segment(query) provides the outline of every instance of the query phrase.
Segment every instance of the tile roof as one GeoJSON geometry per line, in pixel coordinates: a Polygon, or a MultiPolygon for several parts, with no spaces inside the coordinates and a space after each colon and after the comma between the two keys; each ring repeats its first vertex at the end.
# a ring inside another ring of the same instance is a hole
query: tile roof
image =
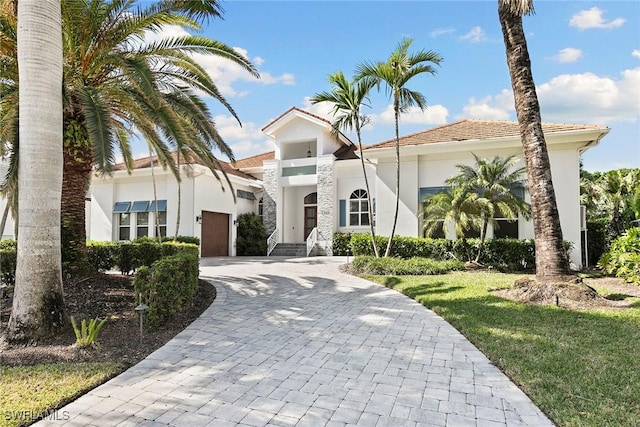
{"type": "MultiPolygon", "coordinates": [[[[147,157],[136,159],[132,162],[132,169],[137,169],[150,168],[153,161],[153,167],[161,167],[159,162],[157,156],[147,156],[147,157]]],[[[227,162],[220,160],[218,160],[220,167],[218,168],[230,175],[238,176],[246,179],[255,180],[256,178],[237,169],[227,162]]],[[[185,157],[181,157],[181,164],[196,164],[206,166],[202,160],[196,155],[192,154],[185,161],[185,157]]],[[[126,170],[126,166],[124,163],[120,163],[113,166],[112,170],[126,170]]],[[[177,157],[176,152],[172,152],[171,155],[177,163],[177,157]]]]}
{"type": "Polygon", "coordinates": [[[232,164],[235,168],[239,169],[257,167],[263,167],[263,161],[267,160],[271,160],[275,159],[275,151],[269,151],[271,152],[264,153],[241,159],[237,160],[232,164]]]}
{"type": "MultiPolygon", "coordinates": [[[[513,121],[471,120],[473,119],[466,119],[404,136],[399,138],[400,146],[411,146],[427,144],[472,140],[483,140],[507,137],[517,137],[520,135],[518,123],[513,121]]],[[[606,127],[585,125],[542,123],[543,131],[546,134],[558,132],[574,131],[579,130],[603,130],[607,129],[606,127]]],[[[395,147],[395,139],[390,139],[379,143],[368,146],[364,149],[372,149],[395,147]]]]}

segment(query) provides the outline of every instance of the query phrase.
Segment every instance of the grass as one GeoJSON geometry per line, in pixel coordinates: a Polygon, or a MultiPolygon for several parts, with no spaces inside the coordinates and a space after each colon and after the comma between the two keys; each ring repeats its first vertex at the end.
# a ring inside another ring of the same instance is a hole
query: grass
{"type": "Polygon", "coordinates": [[[0,366],[0,427],[19,426],[23,424],[28,424],[43,415],[48,415],[50,419],[68,419],[70,415],[62,411],[53,411],[52,409],[72,400],[89,389],[122,371],[121,365],[114,363],[58,363],[16,367],[0,366]]]}
{"type": "Polygon", "coordinates": [[[510,377],[558,426],[640,426],[640,300],[636,298],[633,308],[622,310],[604,310],[572,311],[555,307],[524,305],[500,298],[490,293],[488,289],[509,287],[518,276],[498,273],[454,272],[446,275],[430,276],[366,276],[371,280],[400,291],[436,312],[462,333],[510,377]]]}

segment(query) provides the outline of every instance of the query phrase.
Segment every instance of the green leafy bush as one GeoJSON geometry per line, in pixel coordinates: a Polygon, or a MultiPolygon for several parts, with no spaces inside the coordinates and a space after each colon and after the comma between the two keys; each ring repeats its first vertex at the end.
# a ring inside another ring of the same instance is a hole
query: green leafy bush
{"type": "Polygon", "coordinates": [[[358,274],[389,275],[426,275],[443,274],[455,270],[460,270],[464,269],[464,263],[456,260],[436,260],[428,258],[419,258],[417,257],[406,259],[386,257],[380,258],[376,258],[372,256],[357,256],[351,264],[351,268],[358,274]]]}
{"type": "MultiPolygon", "coordinates": [[[[197,286],[199,270],[198,257],[188,252],[182,252],[175,255],[162,258],[154,262],[150,267],[144,266],[138,268],[133,281],[136,296],[141,295],[143,303],[147,304],[149,308],[146,314],[146,328],[154,329],[164,322],[191,300],[197,286]]],[[[135,303],[139,303],[137,297],[135,303]]]]}
{"type": "Polygon", "coordinates": [[[113,269],[116,264],[116,258],[119,248],[119,242],[103,241],[89,241],[87,244],[87,255],[89,263],[95,271],[104,272],[113,269]]]}
{"type": "Polygon", "coordinates": [[[630,229],[622,236],[614,240],[611,245],[609,250],[601,258],[598,264],[601,269],[606,273],[623,279],[628,282],[640,285],[640,227],[630,229]]]}
{"type": "Polygon", "coordinates": [[[107,321],[106,318],[100,321],[98,318],[92,319],[88,322],[82,318],[80,328],[76,323],[73,315],[70,319],[76,338],[76,345],[83,347],[87,347],[95,343],[102,328],[107,321]]]}
{"type": "Polygon", "coordinates": [[[266,241],[267,237],[265,229],[261,217],[253,213],[246,213],[238,216],[238,226],[236,242],[236,252],[238,256],[262,256],[266,255],[267,247],[266,241]]]}
{"type": "Polygon", "coordinates": [[[200,246],[200,240],[198,237],[192,236],[178,236],[174,239],[173,237],[166,236],[162,238],[162,242],[170,242],[187,243],[197,245],[195,246],[200,246]]]}
{"type": "Polygon", "coordinates": [[[17,257],[17,253],[15,240],[4,240],[0,242],[0,277],[3,283],[7,284],[9,286],[13,286],[15,283],[15,276],[17,257]]]}
{"type": "Polygon", "coordinates": [[[351,255],[351,249],[350,244],[352,236],[352,233],[334,233],[332,251],[334,256],[344,256],[351,255]]]}

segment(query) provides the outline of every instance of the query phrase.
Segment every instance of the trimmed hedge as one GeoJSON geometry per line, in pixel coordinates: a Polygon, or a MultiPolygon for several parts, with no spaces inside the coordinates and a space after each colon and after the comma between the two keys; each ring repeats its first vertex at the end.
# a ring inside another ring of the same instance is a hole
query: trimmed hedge
{"type": "Polygon", "coordinates": [[[143,238],[130,243],[128,242],[88,242],[87,247],[89,262],[96,271],[105,271],[117,268],[124,274],[129,274],[142,266],[150,266],[156,261],[163,257],[174,255],[180,252],[187,252],[193,254],[197,258],[199,254],[199,249],[197,245],[190,243],[182,243],[172,240],[159,243],[153,239],[143,238]]]}
{"type": "Polygon", "coordinates": [[[137,296],[141,296],[143,302],[149,306],[145,315],[146,327],[149,331],[156,328],[171,316],[183,308],[192,298],[198,283],[199,267],[198,258],[193,253],[183,252],[175,255],[164,257],[154,262],[151,267],[145,266],[139,267],[134,277],[133,284],[137,296]]]}
{"type": "Polygon", "coordinates": [[[393,258],[389,257],[385,258],[376,258],[373,256],[357,256],[350,265],[355,273],[360,274],[387,275],[427,275],[444,274],[451,271],[464,269],[464,263],[457,260],[436,260],[428,258],[420,258],[416,257],[407,259],[393,258]]]}
{"type": "Polygon", "coordinates": [[[11,239],[8,239],[0,241],[0,277],[3,282],[9,286],[13,286],[15,283],[15,275],[17,259],[16,241],[11,239]]]}
{"type": "MultiPolygon", "coordinates": [[[[437,260],[445,260],[456,259],[462,261],[474,260],[480,243],[480,239],[460,239],[456,240],[395,236],[391,252],[391,257],[406,259],[417,257],[422,258],[431,258],[437,260]]],[[[502,271],[527,271],[535,268],[535,245],[533,239],[486,239],[478,262],[502,271]]],[[[335,233],[334,238],[334,255],[348,255],[346,248],[350,248],[352,256],[373,256],[370,234],[366,233],[335,233]]],[[[381,251],[385,250],[389,237],[382,236],[376,236],[376,243],[381,251]]],[[[568,241],[564,243],[567,251],[571,251],[571,245],[568,241]]]]}

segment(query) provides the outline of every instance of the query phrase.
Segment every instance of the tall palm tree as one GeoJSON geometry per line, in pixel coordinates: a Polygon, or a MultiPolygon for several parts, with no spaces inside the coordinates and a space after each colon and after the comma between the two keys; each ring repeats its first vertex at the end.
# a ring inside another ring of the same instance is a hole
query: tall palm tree
{"type": "Polygon", "coordinates": [[[499,223],[495,220],[496,214],[511,221],[516,220],[520,214],[526,219],[530,219],[530,205],[512,191],[518,187],[523,187],[526,173],[524,167],[512,169],[517,159],[513,155],[506,157],[497,156],[492,159],[482,159],[473,153],[476,164],[472,166],[464,165],[457,165],[459,174],[447,180],[448,184],[465,188],[476,193],[475,203],[480,214],[480,241],[475,261],[478,261],[484,245],[489,224],[491,223],[493,227],[497,227],[499,223]]]}
{"type": "Polygon", "coordinates": [[[361,137],[361,129],[369,122],[369,118],[361,113],[361,108],[368,99],[369,92],[373,86],[373,81],[361,80],[358,82],[349,82],[342,72],[337,72],[329,76],[328,80],[333,87],[330,92],[322,92],[315,95],[311,99],[312,103],[328,102],[333,104],[332,112],[335,119],[332,124],[333,132],[336,136],[341,130],[350,131],[355,130],[360,154],[361,165],[366,187],[370,233],[375,256],[379,258],[379,253],[376,242],[371,199],[371,193],[367,175],[361,137]]]}
{"type": "Polygon", "coordinates": [[[218,177],[219,163],[211,151],[215,148],[233,160],[233,155],[216,130],[208,107],[197,93],[203,93],[216,99],[239,121],[238,116],[207,73],[193,58],[194,53],[221,57],[236,63],[256,77],[258,73],[250,61],[225,44],[197,35],[178,36],[145,43],[145,37],[161,30],[164,25],[176,25],[186,29],[197,30],[201,28],[196,19],[219,16],[220,10],[216,1],[198,2],[179,0],[165,0],[136,7],[136,0],[64,0],[63,5],[64,86],[64,171],[62,204],[63,250],[64,265],[82,269],[86,266],[85,197],[93,167],[108,171],[115,158],[115,151],[119,149],[126,165],[131,166],[130,135],[136,133],[144,137],[153,148],[161,165],[170,168],[179,181],[180,177],[171,153],[175,149],[198,156],[218,177]]]}
{"type": "Polygon", "coordinates": [[[563,237],[551,174],[550,163],[545,138],[542,129],[539,104],[531,69],[531,64],[522,22],[522,15],[533,13],[533,0],[498,0],[498,12],[503,34],[506,51],[506,55],[515,101],[515,107],[519,124],[528,178],[534,229],[536,260],[536,280],[540,282],[552,282],[563,279],[569,272],[569,262],[563,246],[563,237]]]}
{"type": "Polygon", "coordinates": [[[20,190],[18,196],[20,220],[17,247],[17,262],[13,306],[6,334],[10,341],[32,341],[57,332],[65,325],[65,318],[61,268],[60,231],[60,210],[62,175],[62,66],[61,5],[59,0],[20,0],[18,5],[17,60],[21,84],[19,92],[19,132],[23,139],[19,147],[18,184],[20,190]]]}
{"type": "Polygon", "coordinates": [[[400,168],[399,123],[400,114],[407,111],[409,107],[416,106],[423,110],[427,107],[426,99],[422,93],[408,89],[406,85],[414,77],[426,73],[435,74],[436,70],[432,65],[440,65],[442,57],[435,52],[422,50],[416,53],[409,53],[408,50],[413,40],[408,38],[403,38],[385,62],[366,62],[358,66],[356,70],[356,81],[362,80],[369,81],[379,87],[381,83],[385,84],[393,103],[395,123],[396,155],[396,185],[395,192],[396,196],[394,216],[392,227],[385,253],[385,257],[389,256],[393,242],[399,210],[400,168]]]}

